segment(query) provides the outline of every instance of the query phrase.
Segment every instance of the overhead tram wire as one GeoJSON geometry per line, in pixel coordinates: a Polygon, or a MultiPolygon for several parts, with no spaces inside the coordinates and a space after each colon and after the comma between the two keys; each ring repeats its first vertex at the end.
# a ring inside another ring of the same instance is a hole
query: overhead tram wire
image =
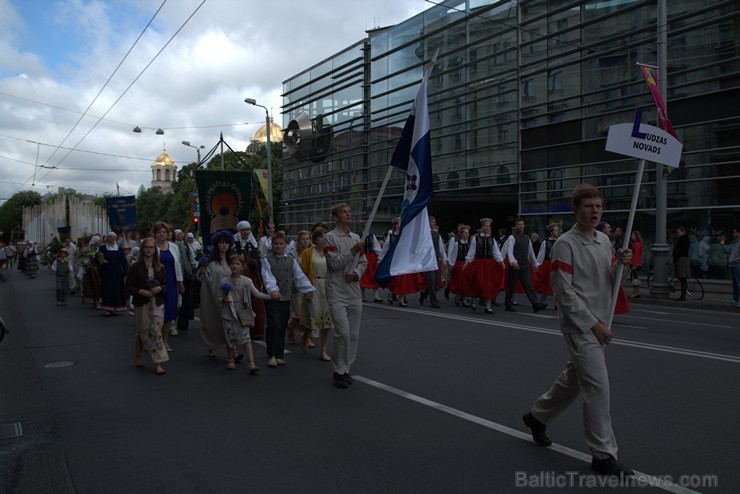
{"type": "MultiPolygon", "coordinates": [[[[47,103],[11,94],[6,92],[0,91],[0,95],[36,104],[47,107],[80,115],[87,116],[91,118],[101,118],[94,115],[87,115],[81,112],[60,106],[47,103]]],[[[204,129],[236,126],[243,125],[258,125],[265,122],[260,121],[256,122],[244,122],[220,124],[215,124],[198,126],[176,127],[161,127],[164,131],[173,130],[204,129]]],[[[130,128],[136,124],[121,122],[115,120],[103,118],[104,121],[130,128]]],[[[25,139],[4,134],[0,134],[0,136],[20,140],[27,140],[25,139]]],[[[61,147],[61,149],[73,149],[69,148],[61,147]]]]}
{"type": "MultiPolygon", "coordinates": [[[[132,45],[96,95],[85,110],[80,116],[76,122],[54,152],[47,159],[44,164],[45,166],[51,160],[59,149],[70,136],[100,96],[130,54],[166,3],[168,0],[164,0],[132,45]]],[[[69,154],[68,152],[57,165],[59,165],[69,154]]]]}
{"type": "Polygon", "coordinates": [[[125,95],[144,73],[189,22],[204,4],[207,0],[202,0],[202,1],[166,43],[155,55],[123,92],[111,105],[109,108],[98,120],[91,128],[60,161],[55,168],[48,171],[40,180],[42,180],[55,169],[58,169],[60,165],[77,147],[97,126],[102,120],[125,95]]]}

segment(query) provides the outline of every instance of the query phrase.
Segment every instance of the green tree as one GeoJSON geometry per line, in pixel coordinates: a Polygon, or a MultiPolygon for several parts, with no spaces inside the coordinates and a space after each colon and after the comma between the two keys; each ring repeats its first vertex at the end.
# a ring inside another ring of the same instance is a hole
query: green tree
{"type": "Polygon", "coordinates": [[[150,231],[153,224],[157,221],[164,221],[171,223],[168,213],[173,198],[173,194],[167,194],[163,193],[160,187],[152,187],[139,195],[136,200],[137,226],[137,230],[144,235],[150,231]]]}
{"type": "Polygon", "coordinates": [[[0,227],[3,231],[3,241],[11,241],[11,232],[13,228],[22,226],[22,215],[23,207],[38,205],[42,203],[42,198],[40,194],[34,191],[27,190],[15,193],[0,207],[0,227]]]}

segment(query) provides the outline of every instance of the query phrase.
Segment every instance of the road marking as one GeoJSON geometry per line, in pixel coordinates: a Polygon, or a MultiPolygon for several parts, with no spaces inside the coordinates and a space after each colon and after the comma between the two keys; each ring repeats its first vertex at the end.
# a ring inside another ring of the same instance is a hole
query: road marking
{"type": "MultiPolygon", "coordinates": [[[[695,323],[683,321],[678,321],[667,319],[656,318],[644,317],[638,317],[641,319],[667,322],[690,325],[709,327],[723,328],[728,329],[732,329],[732,326],[718,325],[711,324],[705,323],[695,323]]],[[[635,316],[619,315],[620,318],[638,318],[635,316]]]]}
{"type": "Polygon", "coordinates": [[[538,314],[522,312],[519,314],[526,316],[544,319],[557,319],[557,316],[546,315],[542,314],[538,314]]]}
{"type": "MultiPolygon", "coordinates": [[[[532,332],[547,334],[555,336],[562,336],[562,332],[557,329],[540,328],[521,324],[501,322],[490,320],[440,312],[433,312],[409,308],[398,308],[390,306],[376,306],[376,308],[386,310],[392,310],[402,312],[407,312],[434,317],[450,319],[457,321],[461,321],[532,332]]],[[[728,362],[740,364],[740,356],[729,355],[653,344],[635,341],[618,339],[613,339],[611,345],[624,346],[675,354],[728,362]]]]}
{"type": "MultiPolygon", "coordinates": [[[[442,404],[361,376],[353,375],[353,379],[387,392],[476,424],[521,440],[533,442],[531,434],[523,432],[442,404]]],[[[669,492],[680,494],[698,494],[698,491],[694,491],[672,483],[661,478],[649,475],[635,470],[635,479],[636,485],[644,485],[638,482],[642,480],[645,485],[657,487],[669,492]]],[[[548,449],[580,461],[590,464],[591,456],[587,454],[559,444],[553,443],[548,449]]]]}

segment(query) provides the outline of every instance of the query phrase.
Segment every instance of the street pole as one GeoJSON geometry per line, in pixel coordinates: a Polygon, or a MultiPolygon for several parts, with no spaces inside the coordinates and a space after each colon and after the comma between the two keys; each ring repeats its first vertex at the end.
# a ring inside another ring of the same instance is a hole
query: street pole
{"type": "Polygon", "coordinates": [[[263,108],[265,110],[266,118],[266,135],[267,157],[268,183],[268,200],[269,220],[270,224],[274,225],[273,202],[273,185],[271,155],[271,122],[268,108],[262,105],[257,104],[256,100],[249,98],[245,98],[245,103],[263,108]]]}
{"type": "MultiPolygon", "coordinates": [[[[656,163],[656,224],[655,241],[652,248],[653,258],[653,283],[651,289],[651,297],[667,299],[669,295],[669,287],[667,281],[666,263],[669,262],[671,249],[667,242],[667,176],[663,173],[664,165],[656,163]]],[[[667,114],[668,97],[667,90],[667,11],[666,0],[658,0],[657,9],[657,57],[659,90],[663,96],[667,114]]]]}

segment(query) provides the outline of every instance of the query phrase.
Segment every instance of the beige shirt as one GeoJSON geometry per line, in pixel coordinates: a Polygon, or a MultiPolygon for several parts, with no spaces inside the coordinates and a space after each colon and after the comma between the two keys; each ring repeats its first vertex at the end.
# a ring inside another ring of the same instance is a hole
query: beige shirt
{"type": "Polygon", "coordinates": [[[599,321],[606,324],[611,303],[611,298],[613,278],[616,274],[613,248],[606,234],[596,231],[596,238],[587,238],[575,225],[554,243],[551,255],[552,267],[551,282],[558,306],[558,313],[561,329],[564,333],[585,332],[589,330],[599,321]]]}
{"type": "Polygon", "coordinates": [[[360,237],[353,233],[345,233],[337,227],[325,235],[323,243],[325,256],[327,261],[327,296],[329,300],[344,301],[349,301],[354,298],[361,299],[360,287],[358,282],[367,268],[367,259],[363,253],[353,254],[350,249],[360,241],[360,237]],[[357,281],[350,283],[345,282],[346,273],[354,273],[357,277],[357,281]]]}

